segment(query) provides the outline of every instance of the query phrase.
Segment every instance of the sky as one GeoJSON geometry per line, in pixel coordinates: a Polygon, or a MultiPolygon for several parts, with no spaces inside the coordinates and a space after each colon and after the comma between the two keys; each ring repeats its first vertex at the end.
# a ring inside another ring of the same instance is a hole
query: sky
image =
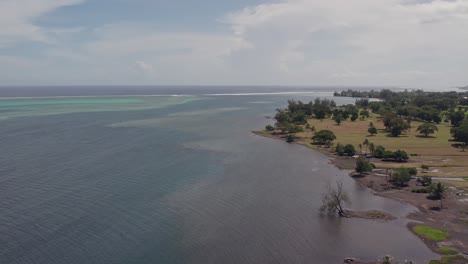
{"type": "Polygon", "coordinates": [[[468,0],[183,0],[0,0],[0,85],[289,85],[312,86],[322,85],[365,86],[394,86],[414,88],[445,88],[468,85],[468,0]]]}

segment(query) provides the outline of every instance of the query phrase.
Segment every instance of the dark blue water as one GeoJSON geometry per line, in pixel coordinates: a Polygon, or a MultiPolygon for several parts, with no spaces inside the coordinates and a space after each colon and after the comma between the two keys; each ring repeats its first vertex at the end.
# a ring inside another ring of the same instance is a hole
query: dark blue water
{"type": "Polygon", "coordinates": [[[326,87],[320,86],[313,86],[309,87],[301,86],[256,86],[252,87],[246,86],[47,86],[41,87],[19,86],[0,86],[0,97],[31,97],[54,96],[104,96],[112,95],[116,96],[127,95],[172,95],[183,94],[196,95],[207,94],[230,93],[269,93],[289,91],[289,92],[306,91],[328,92],[339,91],[350,88],[358,90],[362,90],[381,89],[381,87],[350,87],[330,86],[326,87]]]}
{"type": "MultiPolygon", "coordinates": [[[[125,101],[107,106],[104,111],[99,101],[70,106],[61,104],[21,107],[21,116],[9,115],[19,109],[0,109],[5,117],[0,126],[0,263],[253,263],[340,263],[344,257],[353,256],[371,259],[387,254],[424,263],[434,256],[423,243],[406,229],[404,216],[415,208],[375,196],[328,163],[328,158],[303,147],[256,136],[249,132],[273,122],[266,117],[292,97],[307,100],[330,95],[317,93],[313,94],[230,96],[194,96],[193,100],[175,101],[171,98],[138,97],[145,109],[124,105],[125,101]],[[401,218],[396,221],[388,222],[322,217],[318,213],[324,183],[342,178],[352,199],[354,209],[378,209],[388,211],[401,218]]],[[[30,92],[13,96],[35,96],[30,92]]],[[[41,97],[50,96],[49,92],[39,93],[41,97]]],[[[340,103],[353,102],[342,97],[340,103]]],[[[268,92],[267,87],[253,92],[268,92]]],[[[202,89],[191,94],[206,94],[202,89]]],[[[78,95],[91,95],[83,92],[74,91],[78,95]]],[[[56,95],[70,95],[71,90],[56,95]]],[[[275,88],[268,91],[282,91],[275,88]]],[[[130,94],[128,90],[119,93],[130,94]]]]}

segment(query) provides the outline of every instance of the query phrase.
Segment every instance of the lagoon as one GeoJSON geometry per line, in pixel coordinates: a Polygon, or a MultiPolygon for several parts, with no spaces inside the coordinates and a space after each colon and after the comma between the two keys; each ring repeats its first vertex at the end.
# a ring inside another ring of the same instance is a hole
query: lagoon
{"type": "MultiPolygon", "coordinates": [[[[250,132],[273,122],[264,116],[272,116],[276,108],[292,98],[308,101],[318,97],[332,96],[330,93],[269,94],[263,89],[255,95],[205,95],[206,91],[192,92],[191,99],[175,97],[109,97],[113,104],[87,98],[85,103],[45,104],[33,102],[47,99],[27,99],[29,110],[23,105],[0,105],[0,111],[4,117],[0,126],[0,143],[3,150],[0,154],[0,249],[1,263],[254,263],[338,263],[350,256],[371,260],[386,254],[424,264],[436,257],[417,237],[407,230],[404,216],[416,208],[374,195],[329,163],[328,157],[300,146],[256,136],[250,132]],[[398,220],[387,222],[359,219],[345,219],[323,216],[318,213],[321,195],[326,182],[342,179],[351,197],[353,210],[383,210],[398,216],[398,220]]],[[[338,103],[348,103],[349,98],[340,98],[338,103]]],[[[66,102],[84,99],[66,98],[66,102]]]]}

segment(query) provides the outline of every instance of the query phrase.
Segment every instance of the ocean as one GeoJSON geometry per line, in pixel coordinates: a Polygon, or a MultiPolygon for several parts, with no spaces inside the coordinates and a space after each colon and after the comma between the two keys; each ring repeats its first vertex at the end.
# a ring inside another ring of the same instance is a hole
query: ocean
{"type": "MultiPolygon", "coordinates": [[[[277,108],[286,106],[288,99],[313,100],[317,98],[332,98],[333,87],[120,87],[0,87],[0,264],[103,263],[141,264],[192,263],[341,263],[346,256],[372,260],[387,254],[425,264],[435,256],[417,237],[407,230],[405,215],[417,209],[398,202],[373,195],[369,190],[360,186],[346,175],[350,172],[340,170],[331,165],[328,157],[301,146],[257,136],[250,132],[275,122],[271,119],[277,108]],[[389,222],[324,216],[319,214],[320,199],[325,185],[336,180],[343,181],[353,203],[348,207],[358,210],[384,210],[400,218],[389,222]]],[[[333,98],[340,104],[355,102],[353,98],[333,98]]]]}

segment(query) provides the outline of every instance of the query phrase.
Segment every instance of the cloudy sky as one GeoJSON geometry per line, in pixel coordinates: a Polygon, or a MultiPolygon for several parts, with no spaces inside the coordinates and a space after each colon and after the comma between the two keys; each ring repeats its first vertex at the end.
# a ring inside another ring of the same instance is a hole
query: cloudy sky
{"type": "Polygon", "coordinates": [[[444,88],[468,84],[468,0],[230,0],[0,0],[0,85],[112,85],[116,84],[155,85],[173,84],[184,85],[245,85],[373,85],[444,88]]]}

